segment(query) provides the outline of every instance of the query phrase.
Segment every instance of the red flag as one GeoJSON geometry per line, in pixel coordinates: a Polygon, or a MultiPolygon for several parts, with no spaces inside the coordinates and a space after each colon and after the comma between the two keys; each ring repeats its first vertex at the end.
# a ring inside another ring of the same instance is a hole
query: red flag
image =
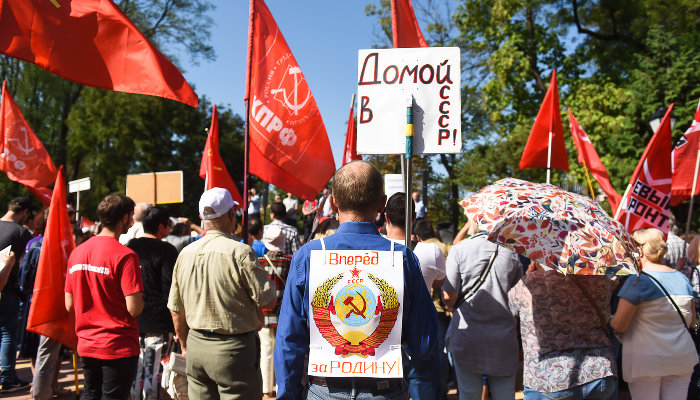
{"type": "Polygon", "coordinates": [[[165,97],[196,107],[199,100],[178,69],[150,43],[140,31],[111,0],[46,0],[38,1],[16,0],[0,0],[0,53],[33,63],[61,77],[82,84],[104,89],[165,97]]]}
{"type": "Polygon", "coordinates": [[[230,193],[233,199],[243,205],[242,197],[226,168],[223,160],[220,155],[219,150],[218,116],[216,105],[213,108],[212,119],[200,165],[199,177],[205,179],[206,185],[206,190],[216,187],[227,189],[230,193]]]}
{"type": "Polygon", "coordinates": [[[48,207],[50,206],[53,191],[49,188],[45,187],[39,188],[33,188],[29,186],[25,186],[42,204],[43,206],[48,207]]]}
{"type": "Polygon", "coordinates": [[[249,133],[249,172],[282,189],[305,199],[313,199],[325,186],[335,171],[335,165],[326,130],[319,110],[299,66],[263,0],[250,0],[250,13],[246,99],[248,107],[249,133]]]}
{"type": "Polygon", "coordinates": [[[587,167],[590,172],[599,184],[601,188],[606,194],[612,210],[617,210],[621,197],[613,187],[609,181],[609,175],[605,167],[599,157],[588,136],[576,119],[569,108],[570,130],[576,146],[578,154],[578,163],[587,167]]]}
{"type": "Polygon", "coordinates": [[[62,166],[57,175],[45,230],[42,247],[37,269],[33,295],[27,322],[27,330],[53,339],[75,350],[77,343],[74,314],[65,311],[64,288],[68,257],[75,247],[66,201],[65,185],[62,166]]]}
{"type": "MultiPolygon", "coordinates": [[[[686,199],[690,198],[693,187],[696,165],[700,151],[700,102],[693,121],[689,128],[679,140],[672,153],[672,193],[671,205],[675,206],[686,199]]],[[[700,185],[696,185],[695,195],[700,194],[700,185]]]]}
{"type": "Polygon", "coordinates": [[[410,0],[391,0],[392,26],[392,40],[394,48],[405,48],[428,47],[428,46],[422,34],[418,23],[410,0]]]}
{"type": "Polygon", "coordinates": [[[623,210],[615,217],[631,232],[638,229],[650,227],[659,228],[663,233],[668,233],[668,217],[672,182],[671,161],[671,138],[670,115],[674,105],[671,104],[656,132],[647,146],[633,174],[626,194],[622,201],[623,210]]]}
{"type": "Polygon", "coordinates": [[[353,107],[351,105],[348,121],[344,151],[342,163],[343,165],[354,160],[362,160],[362,156],[357,154],[356,147],[357,140],[355,120],[353,107]]]}
{"type": "Polygon", "coordinates": [[[520,161],[520,169],[531,168],[548,168],[548,160],[549,134],[552,133],[551,142],[551,168],[555,168],[569,172],[569,167],[567,153],[565,145],[563,129],[561,118],[558,88],[555,69],[553,71],[551,81],[535,121],[520,161]]]}
{"type": "Polygon", "coordinates": [[[92,227],[95,223],[95,222],[86,217],[82,216],[80,218],[80,227],[84,229],[84,228],[88,228],[92,227]]]}
{"type": "Polygon", "coordinates": [[[46,187],[52,184],[56,178],[56,169],[48,153],[41,142],[36,136],[31,128],[25,120],[18,106],[14,101],[6,87],[6,81],[3,81],[2,96],[0,103],[0,170],[5,172],[11,180],[36,188],[46,187]]]}

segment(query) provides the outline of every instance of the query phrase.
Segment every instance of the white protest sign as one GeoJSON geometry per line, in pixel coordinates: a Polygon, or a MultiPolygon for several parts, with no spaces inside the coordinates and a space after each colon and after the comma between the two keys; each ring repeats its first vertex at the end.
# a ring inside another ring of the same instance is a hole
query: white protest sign
{"type": "Polygon", "coordinates": [[[414,129],[413,150],[414,154],[460,153],[461,149],[461,117],[460,50],[456,47],[374,49],[359,51],[358,73],[357,154],[405,154],[406,113],[409,100],[413,95],[413,121],[414,129]]]}
{"type": "Polygon", "coordinates": [[[405,184],[402,174],[384,174],[384,189],[385,195],[389,198],[394,194],[398,192],[405,192],[404,188],[405,184]]]}
{"type": "Polygon", "coordinates": [[[309,282],[310,345],[308,375],[336,377],[374,377],[403,378],[401,339],[403,304],[403,257],[401,252],[361,250],[311,250],[309,282]]]}

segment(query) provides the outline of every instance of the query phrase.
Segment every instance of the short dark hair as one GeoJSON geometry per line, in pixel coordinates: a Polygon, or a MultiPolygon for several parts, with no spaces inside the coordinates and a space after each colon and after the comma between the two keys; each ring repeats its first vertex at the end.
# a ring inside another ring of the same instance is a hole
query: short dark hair
{"type": "Polygon", "coordinates": [[[124,216],[133,212],[135,205],[134,201],[130,198],[121,194],[109,194],[98,205],[97,210],[97,214],[100,221],[104,226],[110,229],[114,228],[122,220],[124,216]]]}
{"type": "Polygon", "coordinates": [[[256,236],[258,235],[263,228],[261,221],[258,219],[250,219],[248,222],[248,231],[251,235],[256,236]]]}
{"type": "Polygon", "coordinates": [[[11,212],[17,213],[21,212],[25,210],[33,211],[33,207],[32,203],[30,199],[26,197],[17,197],[10,201],[8,205],[8,211],[13,211],[11,212]]]}
{"type": "Polygon", "coordinates": [[[333,179],[332,190],[336,205],[340,211],[368,212],[380,206],[384,195],[383,188],[383,178],[381,174],[373,164],[365,161],[357,160],[346,164],[336,171],[333,179]]]}
{"type": "Polygon", "coordinates": [[[424,219],[420,219],[422,220],[417,221],[413,227],[413,233],[418,236],[422,240],[430,239],[435,237],[435,231],[431,223],[424,219]]]}
{"type": "MultiPolygon", "coordinates": [[[[390,220],[391,224],[395,226],[405,226],[406,222],[405,215],[406,208],[405,206],[406,200],[406,196],[404,192],[397,192],[391,196],[387,202],[385,210],[386,217],[390,220]]],[[[411,211],[414,218],[415,216],[415,206],[411,200],[411,211]]]]}
{"type": "Polygon", "coordinates": [[[270,212],[274,214],[275,218],[275,219],[284,220],[286,217],[286,208],[283,203],[279,202],[276,202],[270,205],[270,212]]]}
{"type": "Polygon", "coordinates": [[[163,209],[159,207],[152,206],[145,210],[142,216],[142,223],[145,234],[146,233],[154,235],[157,234],[160,227],[162,225],[168,226],[170,223],[170,216],[168,212],[163,209]]]}

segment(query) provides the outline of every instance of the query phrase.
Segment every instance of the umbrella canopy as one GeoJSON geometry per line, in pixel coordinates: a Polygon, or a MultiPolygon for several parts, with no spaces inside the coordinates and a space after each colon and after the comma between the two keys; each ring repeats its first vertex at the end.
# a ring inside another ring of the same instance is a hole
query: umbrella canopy
{"type": "Polygon", "coordinates": [[[625,228],[617,221],[611,218],[590,198],[568,192],[550,184],[534,183],[507,177],[485,188],[460,202],[468,218],[476,222],[479,229],[488,233],[489,240],[502,244],[518,253],[566,274],[589,275],[621,275],[637,273],[637,249],[634,241],[625,228]]]}

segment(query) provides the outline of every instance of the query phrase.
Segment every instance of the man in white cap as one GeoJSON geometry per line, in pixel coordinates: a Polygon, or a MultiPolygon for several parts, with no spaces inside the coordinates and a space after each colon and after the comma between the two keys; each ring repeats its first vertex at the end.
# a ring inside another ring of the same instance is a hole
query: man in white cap
{"type": "Polygon", "coordinates": [[[174,270],[168,302],[178,340],[185,354],[189,397],[210,399],[227,398],[262,398],[262,386],[259,362],[259,351],[260,345],[257,331],[261,326],[261,308],[275,307],[276,289],[265,270],[261,268],[256,255],[250,247],[242,243],[232,234],[236,227],[236,203],[226,189],[214,188],[202,193],[199,204],[199,211],[202,219],[208,222],[208,229],[204,237],[184,248],[178,257],[174,270]]]}

